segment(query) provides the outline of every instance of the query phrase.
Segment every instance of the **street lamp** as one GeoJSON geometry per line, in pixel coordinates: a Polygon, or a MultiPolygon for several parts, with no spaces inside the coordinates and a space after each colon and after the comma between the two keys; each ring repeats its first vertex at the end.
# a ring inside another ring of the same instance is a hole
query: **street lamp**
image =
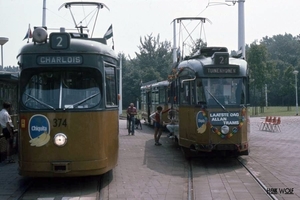
{"type": "Polygon", "coordinates": [[[4,68],[3,63],[3,45],[7,42],[8,42],[9,39],[5,37],[0,37],[1,52],[1,58],[2,68],[4,68]]]}
{"type": "Polygon", "coordinates": [[[293,73],[294,75],[295,73],[295,83],[296,97],[296,115],[298,115],[298,100],[297,85],[297,78],[298,70],[294,70],[293,73]]]}

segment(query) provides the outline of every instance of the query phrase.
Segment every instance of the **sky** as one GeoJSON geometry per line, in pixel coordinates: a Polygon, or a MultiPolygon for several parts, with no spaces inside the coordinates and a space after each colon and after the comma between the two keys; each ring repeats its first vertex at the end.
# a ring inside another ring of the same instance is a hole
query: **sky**
{"type": "MultiPolygon", "coordinates": [[[[97,23],[97,27],[94,31],[94,36],[103,37],[110,24],[113,24],[114,44],[116,53],[122,53],[132,58],[135,56],[135,52],[139,52],[140,38],[150,35],[157,37],[159,33],[160,42],[165,41],[173,42],[173,27],[171,23],[173,19],[180,17],[195,16],[208,18],[213,24],[206,23],[205,28],[206,41],[209,46],[222,46],[226,47],[230,50],[238,50],[238,2],[234,5],[226,0],[105,0],[97,2],[101,2],[108,6],[110,10],[105,9],[101,9],[99,15],[97,23]]],[[[300,1],[296,0],[245,0],[244,6],[245,24],[245,43],[250,44],[255,41],[259,41],[266,36],[271,37],[275,35],[288,33],[294,36],[298,35],[300,31],[300,26],[299,22],[300,16],[300,1]]],[[[30,24],[32,31],[34,26],[42,26],[43,0],[0,0],[0,37],[6,37],[10,39],[3,47],[3,66],[17,66],[17,61],[16,57],[21,47],[27,43],[27,40],[23,40],[30,24]]],[[[63,8],[59,10],[58,9],[63,3],[72,1],[52,0],[46,0],[46,26],[49,28],[57,28],[61,27],[74,28],[74,24],[68,9],[63,8]]],[[[72,13],[76,16],[84,12],[77,10],[72,13]]],[[[94,25],[91,21],[90,26],[94,25]]]]}

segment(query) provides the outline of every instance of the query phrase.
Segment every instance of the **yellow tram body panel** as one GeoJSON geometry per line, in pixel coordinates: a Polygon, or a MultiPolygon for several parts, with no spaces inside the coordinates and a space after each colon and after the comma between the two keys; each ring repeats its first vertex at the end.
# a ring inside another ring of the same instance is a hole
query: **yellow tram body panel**
{"type": "Polygon", "coordinates": [[[116,166],[118,157],[119,137],[118,111],[95,111],[93,112],[75,112],[43,113],[39,116],[44,116],[50,123],[49,129],[50,139],[45,145],[35,145],[32,143],[33,139],[30,134],[29,120],[36,115],[32,113],[20,113],[20,122],[19,147],[20,151],[19,160],[19,175],[28,176],[82,176],[103,174],[116,166]],[[67,142],[64,146],[57,146],[54,142],[54,136],[59,133],[66,134],[67,142]]]}
{"type": "Polygon", "coordinates": [[[227,108],[228,114],[233,113],[239,116],[234,116],[239,120],[238,124],[232,125],[228,125],[230,131],[226,134],[222,134],[221,131],[222,125],[213,125],[213,117],[210,116],[210,113],[224,113],[225,111],[218,109],[210,108],[209,111],[200,109],[196,107],[181,106],[179,112],[179,132],[178,141],[180,146],[194,150],[211,152],[209,151],[218,150],[223,151],[225,150],[241,152],[248,150],[248,138],[250,127],[249,117],[248,112],[246,108],[227,108]],[[197,121],[203,119],[196,118],[199,112],[205,121],[201,122],[202,126],[198,128],[197,121]]]}

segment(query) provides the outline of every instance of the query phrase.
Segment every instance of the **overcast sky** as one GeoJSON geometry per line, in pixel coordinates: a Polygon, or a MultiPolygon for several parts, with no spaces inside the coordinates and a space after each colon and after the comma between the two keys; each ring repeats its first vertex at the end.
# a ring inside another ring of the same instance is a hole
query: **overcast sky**
{"type": "MultiPolygon", "coordinates": [[[[117,53],[121,52],[126,55],[135,56],[134,52],[139,52],[140,38],[151,34],[156,37],[160,33],[160,41],[173,41],[173,29],[171,22],[174,18],[188,16],[198,16],[205,17],[211,20],[213,24],[206,24],[205,29],[207,46],[224,46],[231,50],[238,50],[238,4],[226,3],[232,6],[224,5],[215,5],[213,2],[225,3],[226,0],[103,0],[102,2],[108,6],[110,10],[102,9],[99,14],[97,28],[94,32],[94,36],[102,37],[111,23],[113,26],[115,49],[117,53]]],[[[245,43],[249,44],[256,40],[260,40],[266,36],[272,37],[274,35],[289,33],[295,36],[299,34],[300,30],[300,0],[245,0],[244,6],[245,14],[245,43]]],[[[10,40],[3,46],[3,62],[4,66],[17,66],[17,62],[16,57],[22,45],[26,44],[27,40],[23,40],[28,28],[29,23],[33,27],[42,25],[43,0],[0,0],[0,37],[6,37],[10,40]]],[[[45,3],[47,8],[46,15],[46,25],[50,28],[57,28],[61,27],[74,28],[74,24],[71,17],[69,10],[62,8],[59,12],[58,9],[64,2],[70,1],[54,0],[49,0],[45,3]]]]}

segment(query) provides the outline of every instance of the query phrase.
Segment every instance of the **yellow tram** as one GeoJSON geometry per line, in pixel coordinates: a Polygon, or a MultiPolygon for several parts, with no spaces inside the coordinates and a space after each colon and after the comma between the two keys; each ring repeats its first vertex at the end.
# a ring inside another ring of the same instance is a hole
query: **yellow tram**
{"type": "MultiPolygon", "coordinates": [[[[142,117],[145,121],[145,122],[150,124],[152,125],[153,123],[149,116],[154,112],[156,111],[157,106],[162,106],[163,109],[167,109],[169,105],[168,104],[170,95],[168,93],[169,83],[166,79],[165,81],[161,81],[157,82],[158,81],[152,81],[145,83],[141,86],[141,109],[140,107],[142,117]]],[[[164,114],[163,119],[166,120],[166,116],[164,114]]]]}
{"type": "MultiPolygon", "coordinates": [[[[26,44],[20,51],[17,58],[21,70],[20,77],[19,128],[19,174],[23,176],[42,177],[58,177],[83,176],[104,174],[116,166],[118,157],[119,141],[119,131],[117,85],[117,71],[118,58],[114,51],[106,44],[106,40],[102,38],[90,38],[82,32],[82,27],[79,27],[81,31],[77,33],[67,32],[63,30],[59,32],[52,32],[47,38],[47,31],[43,28],[36,28],[33,32],[33,42],[26,44]]],[[[101,3],[86,2],[85,4],[96,5],[99,9],[107,6],[101,3]]],[[[63,5],[67,8],[74,4],[71,2],[63,5]]],[[[81,4],[77,1],[74,5],[81,4]]]]}
{"type": "Polygon", "coordinates": [[[250,130],[250,126],[248,106],[249,100],[249,72],[247,63],[244,59],[230,57],[227,48],[221,47],[212,47],[210,48],[202,48],[198,56],[179,62],[177,66],[173,69],[172,79],[171,81],[175,89],[174,93],[178,101],[174,102],[179,111],[179,131],[177,135],[179,145],[185,149],[194,152],[214,152],[223,154],[244,155],[248,155],[249,151],[249,147],[248,138],[250,130]]]}
{"type": "Polygon", "coordinates": [[[187,43],[195,29],[194,27],[190,33],[186,28],[191,27],[191,23],[195,21],[197,26],[201,27],[200,34],[203,27],[203,23],[210,22],[207,18],[197,17],[184,17],[174,19],[174,34],[173,63],[171,71],[168,77],[168,82],[152,83],[141,86],[142,109],[148,114],[154,111],[152,107],[161,104],[164,108],[171,108],[167,116],[177,122],[175,134],[176,140],[188,157],[195,153],[207,152],[225,155],[249,155],[249,142],[250,124],[248,106],[249,108],[249,69],[246,61],[237,55],[230,56],[227,47],[214,47],[198,46],[196,51],[188,55],[183,55],[183,53],[188,52],[185,48],[195,45],[195,40],[191,39],[193,44],[189,45],[187,43]],[[176,22],[188,32],[186,38],[179,34],[184,32],[180,29],[176,35],[176,22]],[[176,39],[177,35],[179,39],[184,39],[183,46],[176,47],[176,39]],[[188,25],[183,25],[184,21],[187,21],[188,25]],[[161,87],[155,88],[155,84],[161,87]]]}

